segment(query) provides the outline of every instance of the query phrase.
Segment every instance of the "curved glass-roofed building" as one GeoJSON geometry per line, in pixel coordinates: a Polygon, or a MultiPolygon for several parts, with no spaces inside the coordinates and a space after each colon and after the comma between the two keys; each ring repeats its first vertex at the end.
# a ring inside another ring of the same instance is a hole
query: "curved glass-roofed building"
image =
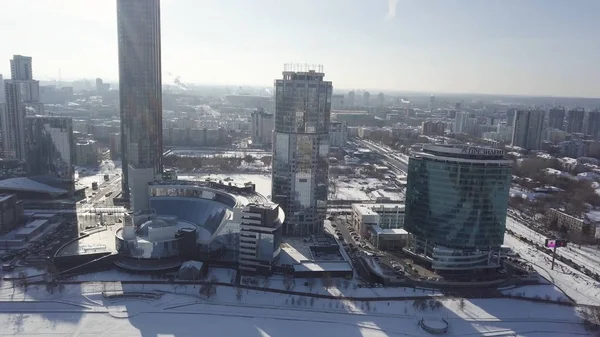
{"type": "MultiPolygon", "coordinates": [[[[240,232],[244,217],[246,206],[253,204],[269,204],[268,200],[256,192],[253,184],[239,185],[214,181],[160,181],[149,184],[149,211],[132,214],[130,220],[124,222],[123,228],[116,233],[116,246],[120,256],[136,260],[173,258],[177,257],[215,259],[238,262],[240,245],[240,232]]],[[[280,233],[284,215],[282,211],[274,217],[266,219],[267,223],[260,225],[280,233]]],[[[273,244],[271,256],[279,254],[279,246],[273,244]]]]}
{"type": "Polygon", "coordinates": [[[150,183],[148,187],[150,209],[125,214],[122,228],[107,227],[80,237],[61,248],[54,258],[65,269],[93,264],[105,256],[111,257],[109,262],[123,268],[136,271],[158,271],[178,268],[185,260],[201,260],[207,262],[229,263],[233,266],[241,265],[246,272],[270,272],[280,253],[282,227],[285,217],[283,210],[255,191],[255,185],[248,183],[244,184],[224,183],[220,181],[187,181],[171,180],[150,183]]]}
{"type": "Polygon", "coordinates": [[[411,253],[423,256],[431,262],[434,269],[452,271],[498,267],[492,259],[493,252],[498,250],[503,242],[512,168],[512,161],[504,159],[503,150],[497,149],[465,146],[425,145],[421,152],[414,152],[409,159],[406,195],[406,207],[404,228],[414,236],[409,249],[411,253]]]}

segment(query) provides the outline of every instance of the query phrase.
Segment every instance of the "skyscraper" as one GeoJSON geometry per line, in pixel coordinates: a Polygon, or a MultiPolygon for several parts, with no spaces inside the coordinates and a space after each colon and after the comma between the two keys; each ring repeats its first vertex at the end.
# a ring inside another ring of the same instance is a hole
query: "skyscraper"
{"type": "Polygon", "coordinates": [[[48,175],[66,181],[72,181],[74,177],[75,151],[75,144],[73,132],[73,125],[71,117],[50,116],[27,116],[25,119],[25,142],[28,173],[32,175],[48,175]]]}
{"type": "Polygon", "coordinates": [[[40,96],[39,81],[33,79],[32,70],[32,57],[19,55],[13,55],[13,59],[10,60],[11,72],[11,80],[20,86],[20,97],[23,107],[25,110],[26,115],[44,114],[44,109],[43,104],[40,100],[40,96]]]}
{"type": "Polygon", "coordinates": [[[588,114],[587,130],[587,134],[592,136],[594,140],[600,140],[600,112],[599,110],[595,110],[593,111],[589,111],[588,114]]]}
{"type": "Polygon", "coordinates": [[[160,0],[117,0],[117,14],[119,50],[119,79],[122,149],[123,181],[123,196],[130,199],[131,208],[135,211],[148,208],[148,183],[154,180],[156,174],[162,173],[162,100],[161,77],[160,0]]]}
{"type": "Polygon", "coordinates": [[[355,105],[355,92],[353,91],[349,91],[347,95],[347,104],[350,108],[351,107],[355,105]]]}
{"type": "Polygon", "coordinates": [[[364,106],[368,106],[370,103],[370,93],[367,91],[366,90],[363,94],[363,104],[364,106]]]}
{"type": "Polygon", "coordinates": [[[565,110],[563,107],[554,107],[549,110],[548,117],[548,127],[552,129],[557,129],[564,130],[564,126],[565,110]]]}
{"type": "Polygon", "coordinates": [[[272,143],[274,124],[274,114],[265,112],[262,108],[251,113],[251,139],[254,144],[260,144],[265,147],[270,147],[272,143]]]}
{"type": "Polygon", "coordinates": [[[498,252],[504,240],[505,225],[512,171],[512,161],[504,159],[504,150],[499,149],[454,145],[424,145],[422,151],[414,153],[409,157],[404,228],[413,235],[409,244],[409,251],[413,254],[432,264],[434,270],[451,273],[463,270],[494,268],[499,266],[499,261],[491,260],[492,251],[498,252]]]}
{"type": "Polygon", "coordinates": [[[512,137],[512,146],[515,146],[530,150],[536,150],[540,149],[542,138],[544,119],[544,111],[540,110],[521,110],[515,112],[515,116],[514,121],[512,137]]]}
{"type": "Polygon", "coordinates": [[[328,163],[330,116],[332,92],[332,83],[323,80],[324,74],[320,65],[317,70],[304,66],[286,65],[282,78],[275,81],[275,128],[273,152],[272,199],[284,209],[286,218],[283,230],[284,235],[302,236],[322,232],[326,211],[328,188],[328,163]]]}
{"type": "Polygon", "coordinates": [[[381,92],[380,92],[377,97],[378,99],[378,105],[381,106],[379,107],[384,106],[385,102],[385,95],[381,92]]]}
{"type": "Polygon", "coordinates": [[[572,109],[568,111],[567,116],[567,120],[566,131],[569,133],[584,133],[583,125],[585,113],[584,109],[578,108],[576,109],[572,109]]]}
{"type": "Polygon", "coordinates": [[[11,79],[17,81],[26,81],[33,80],[32,69],[32,58],[28,56],[14,55],[12,60],[10,60],[11,74],[11,79]]]}
{"type": "Polygon", "coordinates": [[[0,119],[0,123],[2,127],[2,141],[3,149],[2,154],[4,158],[25,160],[24,122],[25,112],[21,97],[21,87],[19,81],[6,80],[4,83],[5,104],[0,119]]]}
{"type": "Polygon", "coordinates": [[[468,118],[469,120],[469,115],[467,112],[463,111],[457,111],[456,114],[454,128],[454,132],[457,133],[466,133],[466,129],[468,118]]]}

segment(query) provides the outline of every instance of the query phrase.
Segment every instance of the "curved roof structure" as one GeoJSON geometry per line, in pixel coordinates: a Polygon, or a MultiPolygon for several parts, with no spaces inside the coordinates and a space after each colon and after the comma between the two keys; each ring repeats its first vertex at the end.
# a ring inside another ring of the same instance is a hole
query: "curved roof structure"
{"type": "Polygon", "coordinates": [[[48,194],[53,195],[60,195],[68,193],[68,191],[63,189],[53,187],[46,184],[41,183],[32,179],[24,177],[20,177],[16,178],[11,178],[0,181],[0,190],[10,191],[31,192],[35,192],[48,194]]]}

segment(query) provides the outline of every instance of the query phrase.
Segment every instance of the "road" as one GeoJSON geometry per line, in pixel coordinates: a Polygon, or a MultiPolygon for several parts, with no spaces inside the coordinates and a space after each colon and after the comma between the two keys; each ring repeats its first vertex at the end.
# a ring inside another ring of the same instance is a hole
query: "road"
{"type": "Polygon", "coordinates": [[[344,240],[348,244],[350,248],[348,254],[352,260],[352,264],[362,280],[367,283],[371,283],[374,281],[368,268],[364,264],[360,258],[358,252],[360,251],[352,249],[353,246],[358,248],[358,243],[352,238],[347,228],[348,223],[345,217],[336,217],[333,222],[336,226],[336,227],[343,236],[344,240]]]}

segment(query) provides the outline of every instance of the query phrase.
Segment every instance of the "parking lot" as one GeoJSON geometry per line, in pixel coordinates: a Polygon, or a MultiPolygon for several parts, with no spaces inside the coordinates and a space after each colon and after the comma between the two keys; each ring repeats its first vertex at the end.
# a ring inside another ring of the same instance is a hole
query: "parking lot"
{"type": "Polygon", "coordinates": [[[361,254],[371,255],[373,259],[379,266],[384,273],[391,278],[403,278],[407,276],[415,279],[426,280],[441,279],[441,277],[430,270],[425,268],[417,263],[411,258],[404,255],[401,251],[391,252],[387,252],[381,251],[374,247],[365,239],[360,236],[351,224],[351,217],[342,215],[331,218],[332,227],[334,227],[336,237],[340,240],[352,259],[352,263],[359,274],[366,282],[375,282],[374,278],[366,265],[359,258],[361,254]]]}

